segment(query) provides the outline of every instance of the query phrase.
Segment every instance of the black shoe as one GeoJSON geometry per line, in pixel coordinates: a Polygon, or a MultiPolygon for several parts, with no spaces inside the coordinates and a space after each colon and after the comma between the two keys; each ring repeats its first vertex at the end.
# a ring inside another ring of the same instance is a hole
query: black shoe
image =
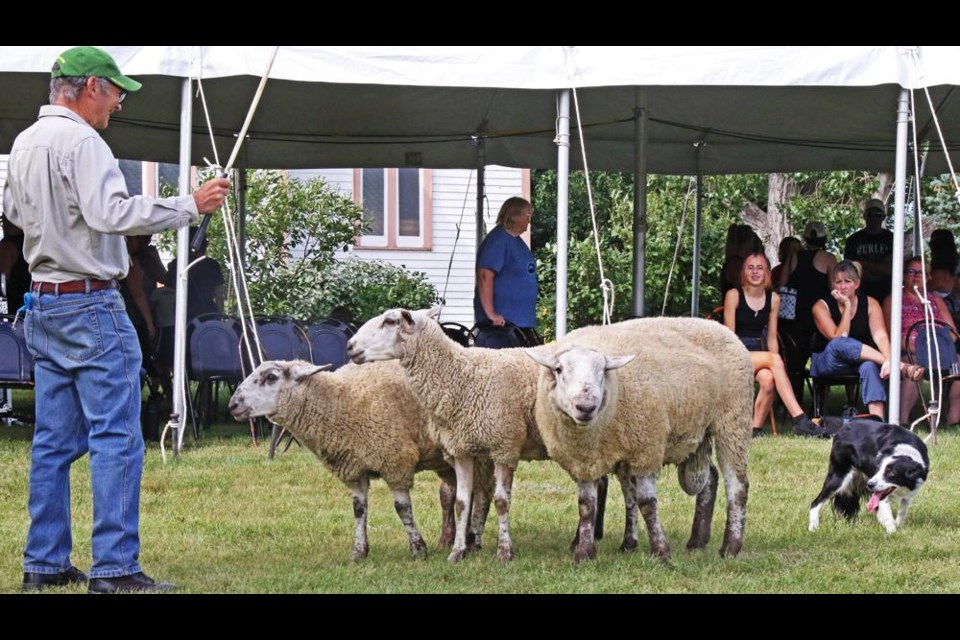
{"type": "Polygon", "coordinates": [[[55,574],[50,574],[31,572],[24,572],[23,577],[23,591],[26,592],[43,590],[49,587],[65,586],[69,584],[82,584],[87,583],[88,579],[87,575],[74,566],[72,566],[66,570],[55,574]]]}
{"type": "Polygon", "coordinates": [[[765,433],[762,427],[760,428],[753,428],[752,433],[752,438],[756,438],[765,436],[765,433]]]}
{"type": "Polygon", "coordinates": [[[818,425],[805,415],[802,415],[794,420],[793,430],[794,434],[811,437],[826,437],[826,431],[823,426],[818,425]]]}
{"type": "Polygon", "coordinates": [[[169,592],[176,589],[175,584],[164,582],[157,582],[142,572],[134,574],[111,578],[94,578],[89,581],[88,593],[93,594],[144,592],[169,592]]]}

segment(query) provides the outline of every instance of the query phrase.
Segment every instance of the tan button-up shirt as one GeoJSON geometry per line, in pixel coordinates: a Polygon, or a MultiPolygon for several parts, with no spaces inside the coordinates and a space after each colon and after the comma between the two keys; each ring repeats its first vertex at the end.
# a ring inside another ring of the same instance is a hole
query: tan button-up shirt
{"type": "Polygon", "coordinates": [[[24,254],[34,281],[63,282],[87,278],[122,279],[128,273],[129,259],[123,235],[149,234],[171,228],[178,228],[198,220],[199,216],[193,196],[156,199],[144,196],[129,196],[123,176],[111,151],[100,135],[77,114],[66,107],[48,105],[41,107],[38,121],[17,137],[10,153],[7,178],[3,196],[5,217],[24,231],[24,254]]]}

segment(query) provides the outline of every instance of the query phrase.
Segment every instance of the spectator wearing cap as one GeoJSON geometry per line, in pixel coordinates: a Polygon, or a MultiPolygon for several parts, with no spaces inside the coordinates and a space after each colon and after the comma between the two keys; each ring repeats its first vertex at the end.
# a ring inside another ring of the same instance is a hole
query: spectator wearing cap
{"type": "Polygon", "coordinates": [[[865,204],[863,210],[865,228],[851,234],[847,239],[844,250],[844,259],[858,262],[863,269],[861,286],[863,293],[877,300],[884,300],[891,292],[893,240],[893,233],[883,227],[886,216],[886,207],[880,199],[870,199],[865,204]]]}
{"type": "Polygon", "coordinates": [[[140,567],[139,507],[144,448],[140,424],[142,355],[135,330],[127,314],[116,282],[128,275],[130,261],[124,237],[181,227],[221,208],[230,186],[227,179],[209,180],[191,195],[160,199],[129,195],[117,161],[97,130],[104,130],[128,93],[140,90],[141,83],[122,74],[112,56],[98,48],[83,46],[64,51],[52,65],[48,104],[40,108],[38,121],[17,136],[10,153],[4,195],[4,212],[24,233],[23,251],[33,280],[25,305],[25,334],[35,361],[36,420],[31,453],[28,507],[30,520],[23,557],[23,591],[32,591],[71,584],[86,584],[89,593],[169,591],[174,585],[152,580],[140,567]],[[71,562],[70,470],[73,462],[88,452],[93,507],[90,579],[71,562]]]}

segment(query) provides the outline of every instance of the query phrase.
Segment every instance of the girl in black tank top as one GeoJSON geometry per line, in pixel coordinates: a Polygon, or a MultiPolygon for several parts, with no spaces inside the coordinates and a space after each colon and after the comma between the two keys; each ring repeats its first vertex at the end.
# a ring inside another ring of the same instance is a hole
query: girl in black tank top
{"type": "Polygon", "coordinates": [[[724,299],[724,324],[740,337],[750,352],[751,360],[760,389],[756,398],[753,417],[754,436],[761,434],[768,415],[771,411],[776,389],[794,422],[794,431],[807,435],[819,435],[818,427],[809,420],[796,398],[782,358],[779,353],[777,326],[780,302],[778,294],[773,292],[769,264],[764,253],[757,252],[745,257],[741,273],[740,286],[729,290],[724,299]],[[759,310],[750,306],[751,298],[756,305],[762,298],[763,304],[759,310]],[[766,345],[761,344],[761,337],[766,333],[766,345]]]}

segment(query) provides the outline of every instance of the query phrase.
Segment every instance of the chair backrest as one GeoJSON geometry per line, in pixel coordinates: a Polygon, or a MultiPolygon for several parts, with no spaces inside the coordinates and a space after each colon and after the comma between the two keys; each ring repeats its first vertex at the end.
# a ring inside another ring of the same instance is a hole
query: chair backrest
{"type": "Polygon", "coordinates": [[[264,360],[301,360],[312,361],[310,340],[305,330],[293,318],[277,316],[256,318],[256,329],[263,353],[264,360]]]}
{"type": "Polygon", "coordinates": [[[930,354],[928,358],[928,334],[926,321],[922,320],[915,323],[907,330],[906,337],[907,346],[914,344],[913,350],[907,353],[908,359],[911,364],[919,364],[929,371],[930,367],[930,357],[936,363],[935,343],[939,353],[941,370],[946,371],[956,364],[960,342],[960,334],[944,321],[934,319],[932,329],[934,343],[930,343],[930,354]]]}
{"type": "Polygon", "coordinates": [[[197,380],[219,379],[229,381],[241,381],[245,376],[240,350],[240,343],[242,329],[238,318],[217,313],[200,314],[191,321],[187,328],[188,358],[189,367],[188,374],[190,379],[197,380]]]}
{"type": "Polygon", "coordinates": [[[23,322],[18,322],[14,327],[14,315],[0,315],[0,384],[28,384],[32,382],[34,370],[34,361],[27,348],[24,332],[23,322]]]}
{"type": "Polygon", "coordinates": [[[347,323],[331,318],[325,318],[307,327],[306,332],[308,336],[312,355],[312,362],[317,365],[326,364],[331,364],[334,370],[346,364],[348,360],[346,345],[351,336],[355,333],[355,329],[347,323]]]}

